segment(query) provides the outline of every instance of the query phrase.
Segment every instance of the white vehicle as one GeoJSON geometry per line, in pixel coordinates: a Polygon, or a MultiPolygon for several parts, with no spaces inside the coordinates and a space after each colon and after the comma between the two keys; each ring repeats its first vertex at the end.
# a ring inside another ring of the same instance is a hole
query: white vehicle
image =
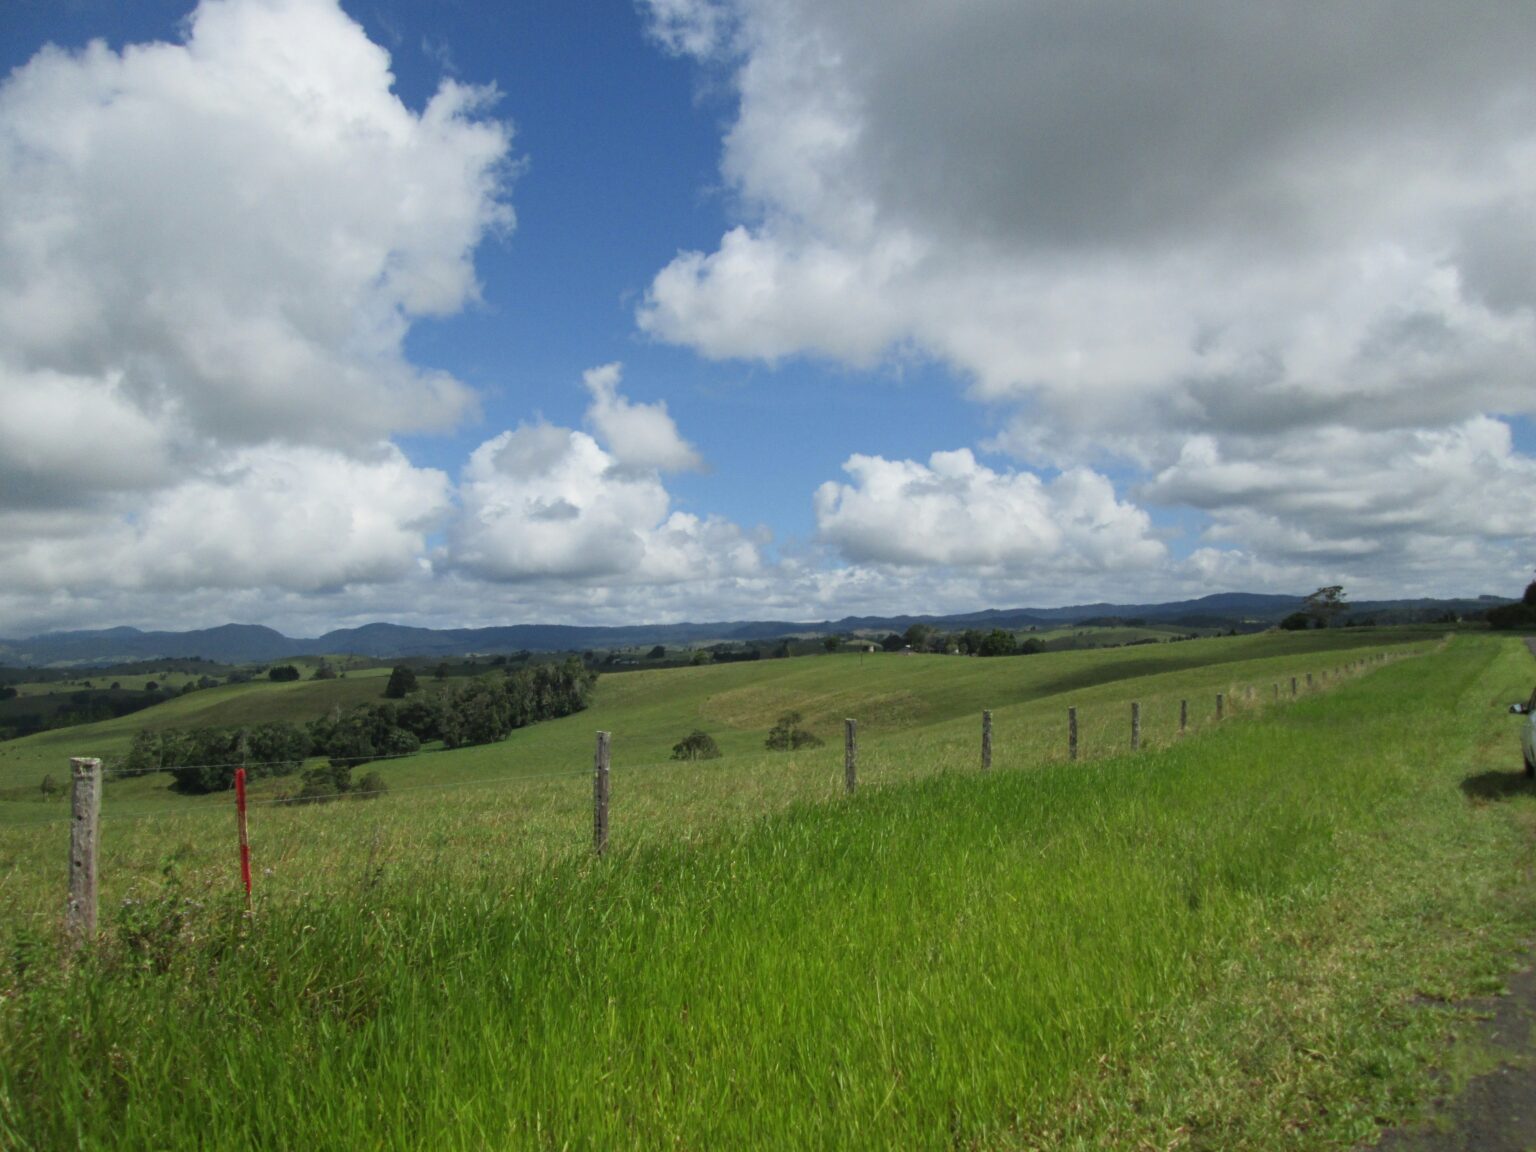
{"type": "Polygon", "coordinates": [[[1526,773],[1529,776],[1536,776],[1536,692],[1534,690],[1530,699],[1526,704],[1511,704],[1510,711],[1526,717],[1521,730],[1521,743],[1526,773]]]}

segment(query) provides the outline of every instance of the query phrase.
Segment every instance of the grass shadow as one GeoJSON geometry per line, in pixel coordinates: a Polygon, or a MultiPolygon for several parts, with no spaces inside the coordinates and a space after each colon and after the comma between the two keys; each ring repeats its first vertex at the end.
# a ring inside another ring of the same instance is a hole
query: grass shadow
{"type": "Polygon", "coordinates": [[[1467,798],[1484,801],[1500,801],[1522,795],[1536,796],[1536,780],[1522,770],[1512,771],[1487,771],[1463,778],[1459,786],[1467,798]]]}

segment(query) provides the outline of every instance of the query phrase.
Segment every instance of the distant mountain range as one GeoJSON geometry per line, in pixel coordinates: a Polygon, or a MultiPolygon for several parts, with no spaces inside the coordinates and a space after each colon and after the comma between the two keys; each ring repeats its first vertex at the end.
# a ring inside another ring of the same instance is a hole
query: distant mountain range
{"type": "MultiPolygon", "coordinates": [[[[672,645],[762,641],[789,636],[846,635],[855,632],[902,632],[916,622],[942,629],[1051,627],[1110,617],[1189,627],[1250,627],[1277,622],[1301,607],[1303,596],[1221,593],[1194,600],[1142,605],[1100,603],[1059,608],[992,609],[962,614],[847,618],[822,622],[749,621],[597,627],[531,624],[469,629],[428,629],[381,623],[332,631],[315,638],[290,638],[265,626],[232,624],[185,632],[145,632],[131,627],[49,633],[16,640],[0,640],[0,665],[29,666],[104,664],[156,659],[197,657],[228,664],[260,663],[307,655],[356,655],[382,659],[539,651],[575,651],[661,644],[672,645]]],[[[1385,622],[1434,618],[1449,611],[1465,617],[1509,600],[1486,596],[1475,599],[1427,599],[1348,603],[1345,614],[1385,622]]]]}

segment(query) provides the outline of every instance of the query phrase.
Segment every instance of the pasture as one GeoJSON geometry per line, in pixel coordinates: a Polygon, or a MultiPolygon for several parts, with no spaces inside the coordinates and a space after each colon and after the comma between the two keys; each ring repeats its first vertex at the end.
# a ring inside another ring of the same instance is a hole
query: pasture
{"type": "MultiPolygon", "coordinates": [[[[1337,630],[988,660],[856,655],[633,673],[603,679],[589,712],[521,730],[505,743],[384,763],[385,798],[300,809],[256,804],[250,816],[257,896],[249,918],[237,893],[229,799],[172,796],[159,775],[110,783],[104,809],[102,941],[66,969],[53,938],[62,891],[65,827],[47,802],[8,799],[0,832],[0,1048],[0,1142],[8,1146],[751,1147],[1344,1147],[1422,1106],[1459,1015],[1438,1005],[1495,987],[1536,918],[1529,882],[1536,797],[1522,779],[1503,705],[1530,692],[1531,657],[1515,642],[1434,632],[1337,630]],[[613,731],[613,849],[590,856],[593,730],[613,731]],[[762,735],[789,708],[828,741],[823,748],[767,754],[762,735]],[[720,761],[671,763],[669,746],[699,726],[725,750],[720,761]],[[860,719],[859,792],[842,796],[842,717],[860,719]],[[980,709],[994,711],[994,770],[978,771],[980,709]],[[1066,761],[1067,706],[1079,709],[1082,759],[1066,761]],[[1143,749],[1126,751],[1130,700],[1142,707],[1143,749]]],[[[7,796],[67,755],[98,754],[124,733],[75,729],[69,750],[34,736],[0,763],[7,796]]],[[[245,716],[283,696],[352,679],[246,692],[245,716]]]]}

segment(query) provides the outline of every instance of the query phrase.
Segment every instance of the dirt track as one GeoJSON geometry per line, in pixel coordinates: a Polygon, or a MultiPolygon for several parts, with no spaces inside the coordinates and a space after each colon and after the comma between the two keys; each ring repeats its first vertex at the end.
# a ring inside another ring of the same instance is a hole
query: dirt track
{"type": "MultiPolygon", "coordinates": [[[[1479,1002],[1491,1013],[1479,1028],[1480,1038],[1501,1062],[1494,1071],[1474,1078],[1456,1098],[1442,1102],[1435,1122],[1425,1128],[1388,1131],[1377,1147],[1388,1152],[1533,1152],[1536,1148],[1536,967],[1536,953],[1527,953],[1526,968],[1509,979],[1509,995],[1479,1002]]],[[[1536,658],[1536,638],[1525,639],[1536,658]]]]}

